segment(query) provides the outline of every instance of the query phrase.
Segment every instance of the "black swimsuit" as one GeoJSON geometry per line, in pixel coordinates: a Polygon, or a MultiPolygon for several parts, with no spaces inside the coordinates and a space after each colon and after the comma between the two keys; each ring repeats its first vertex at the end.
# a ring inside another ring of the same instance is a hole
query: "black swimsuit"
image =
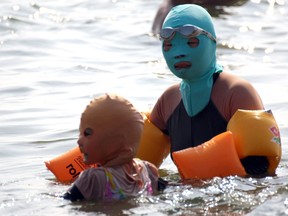
{"type": "MultiPolygon", "coordinates": [[[[182,99],[172,114],[169,118],[167,122],[167,129],[165,133],[170,136],[171,142],[171,152],[180,150],[199,145],[209,140],[215,136],[225,131],[227,126],[227,122],[219,112],[215,106],[211,98],[208,105],[199,113],[195,116],[189,117],[186,111],[182,99]]],[[[217,72],[214,76],[214,84],[217,79],[219,74],[217,72]]]]}

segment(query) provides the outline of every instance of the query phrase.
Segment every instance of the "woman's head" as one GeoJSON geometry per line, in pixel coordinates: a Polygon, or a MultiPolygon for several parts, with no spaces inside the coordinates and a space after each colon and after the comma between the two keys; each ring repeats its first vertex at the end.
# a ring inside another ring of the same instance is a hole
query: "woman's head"
{"type": "Polygon", "coordinates": [[[166,39],[162,37],[163,41],[163,45],[162,49],[164,57],[169,68],[177,77],[187,80],[198,80],[214,67],[216,63],[216,36],[211,16],[203,7],[192,4],[184,4],[173,7],[167,16],[163,24],[160,34],[167,35],[166,39]]]}
{"type": "Polygon", "coordinates": [[[120,165],[129,161],[136,155],[142,134],[143,126],[143,117],[133,106],[129,101],[119,96],[112,94],[105,94],[91,101],[82,114],[79,130],[80,134],[78,141],[80,149],[84,156],[84,160],[87,164],[100,163],[101,165],[108,166],[120,165]]]}

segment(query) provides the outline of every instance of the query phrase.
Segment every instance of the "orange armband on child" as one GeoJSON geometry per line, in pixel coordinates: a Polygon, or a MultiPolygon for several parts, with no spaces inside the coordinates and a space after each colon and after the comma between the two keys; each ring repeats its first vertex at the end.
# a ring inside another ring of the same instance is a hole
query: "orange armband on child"
{"type": "MultiPolygon", "coordinates": [[[[139,148],[137,152],[136,157],[153,163],[156,167],[160,167],[170,151],[170,146],[168,137],[161,132],[144,114],[144,125],[143,132],[140,143],[139,148]]],[[[86,165],[83,161],[83,157],[78,146],[52,159],[45,162],[46,167],[56,176],[57,180],[64,183],[68,182],[72,182],[79,176],[80,172],[91,167],[97,167],[97,165],[86,165]]]]}
{"type": "Polygon", "coordinates": [[[91,167],[97,167],[97,165],[86,165],[83,161],[83,157],[78,146],[77,146],[72,149],[50,160],[45,162],[46,167],[56,176],[57,180],[63,183],[73,182],[79,175],[81,171],[82,171],[91,167]]]}

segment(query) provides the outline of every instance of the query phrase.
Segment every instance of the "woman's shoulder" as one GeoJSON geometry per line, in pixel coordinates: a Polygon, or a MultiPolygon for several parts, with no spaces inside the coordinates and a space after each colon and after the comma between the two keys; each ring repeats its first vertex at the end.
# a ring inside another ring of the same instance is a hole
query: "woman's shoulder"
{"type": "Polygon", "coordinates": [[[219,76],[217,80],[217,82],[220,81],[227,81],[225,82],[230,81],[236,81],[240,79],[241,78],[237,75],[229,72],[226,72],[224,71],[220,73],[219,76]]]}
{"type": "Polygon", "coordinates": [[[217,82],[222,84],[224,83],[228,84],[233,85],[248,84],[251,85],[250,82],[239,76],[235,74],[228,72],[223,72],[221,73],[220,73],[216,83],[217,83],[217,82]]]}
{"type": "Polygon", "coordinates": [[[166,90],[165,90],[160,98],[164,99],[164,100],[166,99],[171,100],[173,98],[179,98],[177,99],[181,98],[180,85],[180,83],[175,83],[177,84],[174,84],[166,88],[166,90]]]}
{"type": "Polygon", "coordinates": [[[219,76],[213,88],[212,95],[212,99],[217,108],[222,115],[228,121],[238,109],[263,109],[262,101],[257,91],[250,82],[234,74],[226,72],[222,72],[219,76]]]}

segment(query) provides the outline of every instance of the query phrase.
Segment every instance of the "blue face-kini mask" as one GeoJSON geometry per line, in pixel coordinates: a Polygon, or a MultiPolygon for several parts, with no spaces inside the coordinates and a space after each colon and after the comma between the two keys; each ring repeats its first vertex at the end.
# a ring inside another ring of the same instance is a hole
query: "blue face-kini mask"
{"type": "MultiPolygon", "coordinates": [[[[202,111],[209,102],[213,83],[213,74],[222,72],[222,67],[216,63],[216,42],[203,33],[195,37],[199,39],[199,45],[193,48],[188,45],[189,38],[185,37],[176,31],[173,38],[169,40],[172,45],[168,51],[165,52],[162,45],[162,51],[167,64],[173,74],[182,79],[180,86],[181,95],[186,110],[189,116],[192,117],[202,111]],[[173,66],[180,62],[191,62],[191,67],[187,68],[177,69],[173,66]]],[[[199,6],[191,4],[183,4],[175,7],[171,9],[164,22],[162,28],[178,28],[187,25],[194,25],[208,32],[215,37],[215,33],[211,17],[205,9],[199,6]]]]}

